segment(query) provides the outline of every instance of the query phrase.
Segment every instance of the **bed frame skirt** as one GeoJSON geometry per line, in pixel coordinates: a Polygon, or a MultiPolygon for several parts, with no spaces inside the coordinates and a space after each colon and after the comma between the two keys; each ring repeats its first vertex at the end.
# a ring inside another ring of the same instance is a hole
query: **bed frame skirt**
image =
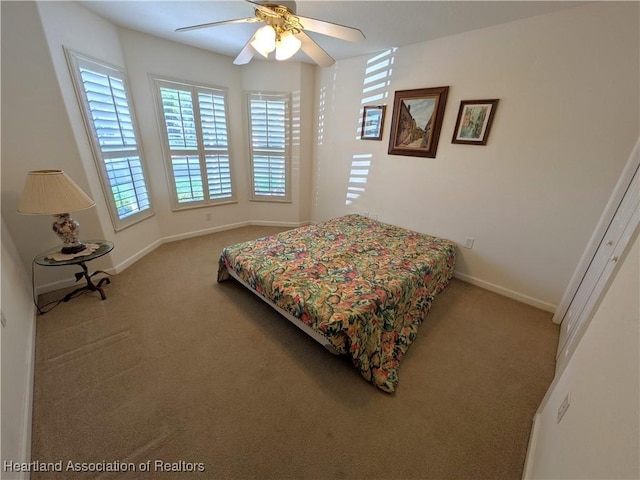
{"type": "Polygon", "coordinates": [[[283,309],[248,285],[245,281],[244,282],[232,268],[227,268],[228,273],[245,287],[252,292],[271,307],[297,327],[323,346],[330,352],[335,355],[340,355],[340,352],[334,348],[326,337],[314,330],[299,319],[283,309]]]}

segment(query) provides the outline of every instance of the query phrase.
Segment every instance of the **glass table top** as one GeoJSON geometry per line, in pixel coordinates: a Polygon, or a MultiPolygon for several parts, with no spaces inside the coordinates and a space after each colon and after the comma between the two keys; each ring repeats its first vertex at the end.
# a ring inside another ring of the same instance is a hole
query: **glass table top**
{"type": "Polygon", "coordinates": [[[52,258],[49,258],[52,254],[60,252],[62,245],[58,246],[40,254],[35,257],[34,262],[39,265],[46,266],[59,266],[79,264],[85,262],[87,262],[105,255],[112,251],[115,245],[112,242],[105,240],[81,240],[84,245],[91,244],[98,245],[98,248],[90,253],[84,255],[80,252],[72,258],[63,260],[56,260],[52,258]]]}

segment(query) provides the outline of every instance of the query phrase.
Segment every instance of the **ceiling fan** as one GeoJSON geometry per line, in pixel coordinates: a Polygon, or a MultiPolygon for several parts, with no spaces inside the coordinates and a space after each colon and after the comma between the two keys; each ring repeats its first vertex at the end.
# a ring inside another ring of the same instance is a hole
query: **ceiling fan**
{"type": "Polygon", "coordinates": [[[233,62],[236,66],[249,63],[256,53],[268,58],[269,53],[275,51],[276,60],[285,60],[291,57],[300,49],[306,54],[317,64],[323,67],[331,65],[336,61],[310,37],[304,32],[306,30],[352,42],[359,42],[364,40],[365,36],[359,29],[311,18],[296,15],[296,7],[293,1],[280,2],[279,4],[269,3],[261,3],[251,0],[244,0],[254,5],[254,17],[206,23],[179,28],[175,32],[181,32],[224,25],[248,23],[265,23],[254,34],[245,45],[233,62]]]}

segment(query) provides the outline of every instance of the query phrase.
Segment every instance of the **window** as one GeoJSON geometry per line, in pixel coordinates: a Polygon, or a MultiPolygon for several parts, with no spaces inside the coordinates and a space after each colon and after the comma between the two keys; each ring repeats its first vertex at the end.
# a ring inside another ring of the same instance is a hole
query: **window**
{"type": "Polygon", "coordinates": [[[142,153],[138,141],[134,115],[129,101],[124,71],[117,68],[65,49],[77,95],[80,101],[82,113],[88,131],[98,170],[114,227],[116,231],[146,218],[153,214],[147,185],[142,153]]]}
{"type": "Polygon", "coordinates": [[[158,102],[168,169],[174,196],[173,209],[189,208],[198,206],[234,202],[235,198],[232,186],[229,149],[226,98],[225,90],[158,79],[155,80],[158,102]]]}
{"type": "Polygon", "coordinates": [[[290,202],[289,175],[290,175],[289,132],[290,119],[288,94],[272,94],[248,93],[247,98],[249,118],[252,200],[290,202]]]}

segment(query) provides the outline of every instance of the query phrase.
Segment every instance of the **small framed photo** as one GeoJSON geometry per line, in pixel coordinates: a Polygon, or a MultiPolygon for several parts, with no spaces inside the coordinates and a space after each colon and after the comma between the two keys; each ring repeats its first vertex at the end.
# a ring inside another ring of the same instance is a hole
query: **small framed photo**
{"type": "Polygon", "coordinates": [[[460,144],[481,145],[486,145],[486,144],[499,99],[490,99],[488,100],[469,100],[461,101],[455,128],[452,143],[460,144]]]}
{"type": "Polygon", "coordinates": [[[380,106],[365,106],[363,114],[362,123],[361,140],[382,140],[382,135],[386,108],[385,104],[380,106]]]}
{"type": "Polygon", "coordinates": [[[444,114],[449,86],[440,87],[398,91],[395,92],[393,112],[388,152],[392,155],[400,155],[435,158],[444,114]]]}

